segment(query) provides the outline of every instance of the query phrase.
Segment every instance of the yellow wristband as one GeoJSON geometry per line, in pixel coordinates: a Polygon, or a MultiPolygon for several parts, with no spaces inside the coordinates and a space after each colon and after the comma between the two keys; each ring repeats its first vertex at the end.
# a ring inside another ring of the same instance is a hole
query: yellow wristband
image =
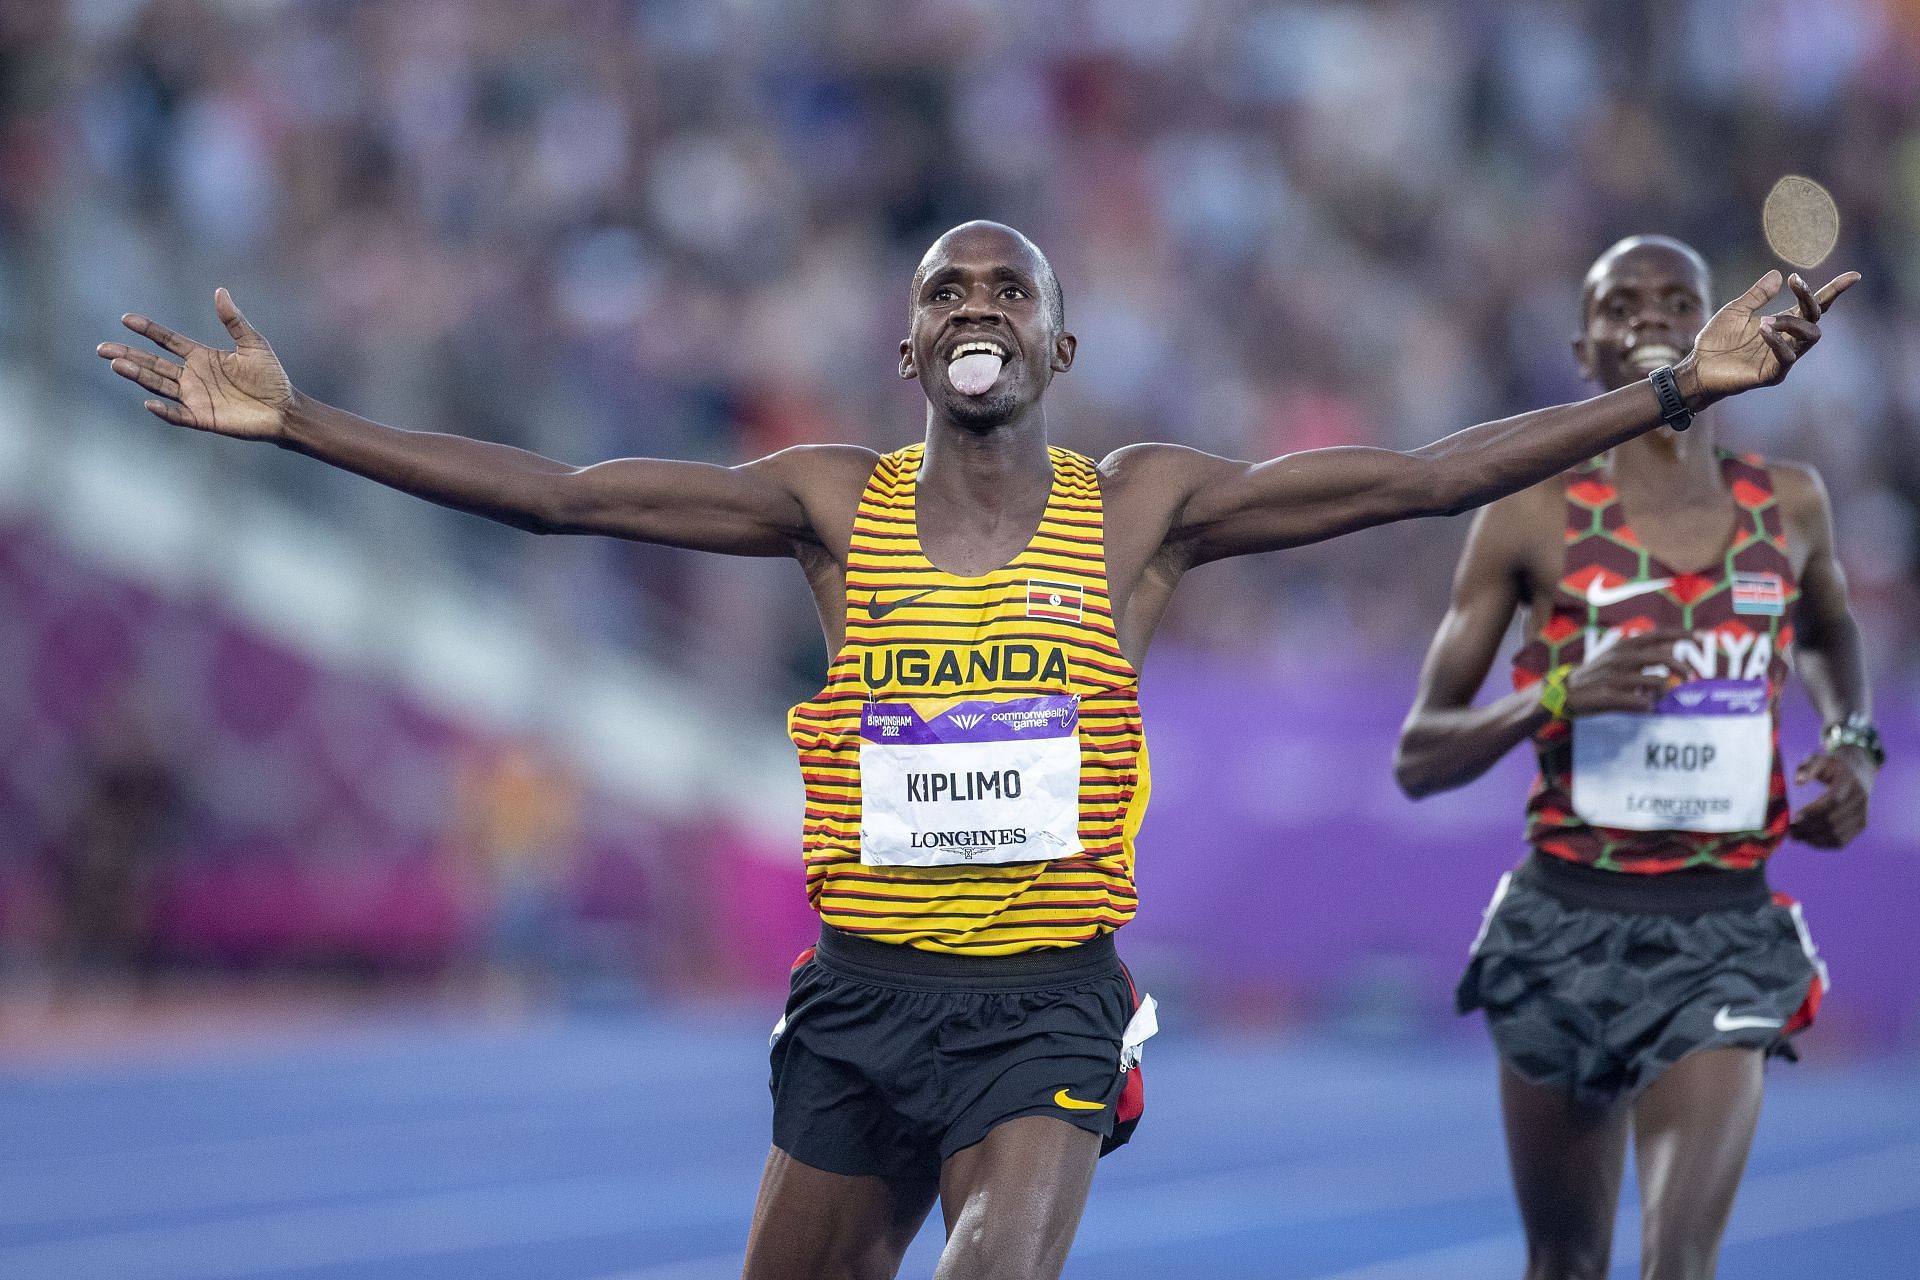
{"type": "Polygon", "coordinates": [[[1543,678],[1539,695],[1540,704],[1556,720],[1567,720],[1566,705],[1568,694],[1566,682],[1572,669],[1572,664],[1562,664],[1549,670],[1543,678]]]}

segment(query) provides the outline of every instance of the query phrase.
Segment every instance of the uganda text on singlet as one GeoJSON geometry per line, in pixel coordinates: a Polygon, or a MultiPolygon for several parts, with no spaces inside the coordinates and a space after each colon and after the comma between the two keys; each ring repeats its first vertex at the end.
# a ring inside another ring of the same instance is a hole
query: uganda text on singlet
{"type": "Polygon", "coordinates": [[[1566,475],[1565,561],[1549,616],[1514,658],[1516,688],[1530,687],[1558,664],[1578,664],[1626,636],[1661,627],[1686,632],[1668,666],[1683,679],[1647,714],[1610,713],[1551,722],[1535,737],[1541,772],[1528,803],[1527,839],[1543,854],[1608,870],[1657,873],[1693,868],[1741,870],[1759,865],[1783,839],[1788,820],[1785,780],[1778,752],[1778,702],[1789,671],[1793,604],[1798,597],[1780,509],[1763,459],[1722,451],[1717,462],[1736,505],[1736,528],[1720,559],[1696,572],[1677,572],[1649,551],[1627,523],[1621,499],[1603,463],[1595,460],[1566,475]]]}
{"type": "Polygon", "coordinates": [[[845,642],[830,664],[825,688],[788,716],[806,788],[804,842],[809,897],[825,922],[845,932],[936,951],[992,955],[1077,945],[1126,923],[1134,912],[1133,843],[1148,797],[1148,772],[1135,673],[1117,644],[1105,570],[1102,503],[1097,474],[1089,459],[1062,449],[1050,449],[1054,480],[1040,524],[1025,548],[1003,567],[972,578],[945,573],[930,564],[917,538],[916,484],[925,446],[916,445],[882,457],[866,485],[855,518],[847,566],[845,642]]]}

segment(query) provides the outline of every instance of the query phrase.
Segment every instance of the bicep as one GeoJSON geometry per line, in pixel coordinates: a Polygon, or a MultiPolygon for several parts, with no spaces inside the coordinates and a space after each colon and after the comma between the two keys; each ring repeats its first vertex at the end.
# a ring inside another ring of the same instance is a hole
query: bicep
{"type": "Polygon", "coordinates": [[[1475,517],[1455,578],[1448,610],[1426,654],[1413,712],[1470,707],[1497,653],[1523,593],[1524,574],[1513,529],[1519,513],[1503,503],[1483,510],[1475,517]]]}
{"type": "Polygon", "coordinates": [[[736,466],[654,459],[619,459],[576,469],[562,484],[564,495],[555,523],[559,531],[593,533],[671,546],[749,556],[791,555],[798,543],[817,541],[801,486],[803,464],[787,452],[736,466]]]}
{"type": "Polygon", "coordinates": [[[1845,573],[1838,560],[1829,501],[1818,475],[1810,471],[1799,472],[1782,498],[1791,537],[1806,547],[1805,563],[1799,575],[1799,597],[1794,610],[1796,642],[1803,649],[1820,649],[1828,636],[1845,627],[1851,617],[1845,573]]]}
{"type": "Polygon", "coordinates": [[[1191,543],[1195,562],[1307,544],[1412,515],[1432,513],[1424,498],[1426,469],[1419,458],[1391,450],[1364,446],[1342,446],[1306,451],[1255,464],[1216,459],[1197,476],[1197,482],[1176,523],[1174,535],[1191,543]]]}

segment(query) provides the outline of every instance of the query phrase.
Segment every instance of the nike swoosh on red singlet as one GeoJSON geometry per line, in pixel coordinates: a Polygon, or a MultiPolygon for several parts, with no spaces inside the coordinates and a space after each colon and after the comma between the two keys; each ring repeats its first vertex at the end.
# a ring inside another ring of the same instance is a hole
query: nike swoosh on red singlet
{"type": "Polygon", "coordinates": [[[1623,583],[1613,587],[1605,586],[1597,580],[1590,584],[1586,593],[1586,603],[1595,608],[1604,607],[1653,592],[1667,589],[1674,584],[1674,578],[1668,577],[1623,583]]]}

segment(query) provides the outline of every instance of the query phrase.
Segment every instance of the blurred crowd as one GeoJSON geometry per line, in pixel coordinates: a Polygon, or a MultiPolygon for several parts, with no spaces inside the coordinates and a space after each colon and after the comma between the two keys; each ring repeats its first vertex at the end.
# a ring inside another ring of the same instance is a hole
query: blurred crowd
{"type": "MultiPolygon", "coordinates": [[[[1583,393],[1568,350],[1585,266],[1618,236],[1660,230],[1698,245],[1728,298],[1769,266],[1758,209],[1776,177],[1801,172],[1831,187],[1845,219],[1838,249],[1819,273],[1864,271],[1820,351],[1784,388],[1717,410],[1730,441],[1822,467],[1877,668],[1890,679],[1920,658],[1915,576],[1920,457],[1920,16],[1893,0],[1049,0],[150,0],[33,0],[0,6],[0,326],[14,355],[139,410],[89,354],[127,308],[212,338],[211,288],[228,283],[307,391],[387,421],[511,442],[575,462],[634,453],[732,461],[808,440],[899,446],[920,434],[919,393],[894,375],[912,264],[944,226],[985,215],[1025,228],[1056,262],[1082,357],[1049,401],[1055,439],[1092,454],[1151,437],[1249,458],[1338,442],[1414,446],[1474,422],[1583,393]]],[[[400,546],[483,575],[567,629],[631,645],[768,702],[805,692],[822,664],[812,605],[795,575],[652,549],[557,545],[362,493],[368,486],[271,451],[224,444],[228,467],[355,526],[372,519],[400,546]]],[[[1433,520],[1195,575],[1166,625],[1186,643],[1291,665],[1345,652],[1415,654],[1439,615],[1463,525],[1433,520]]]]}

